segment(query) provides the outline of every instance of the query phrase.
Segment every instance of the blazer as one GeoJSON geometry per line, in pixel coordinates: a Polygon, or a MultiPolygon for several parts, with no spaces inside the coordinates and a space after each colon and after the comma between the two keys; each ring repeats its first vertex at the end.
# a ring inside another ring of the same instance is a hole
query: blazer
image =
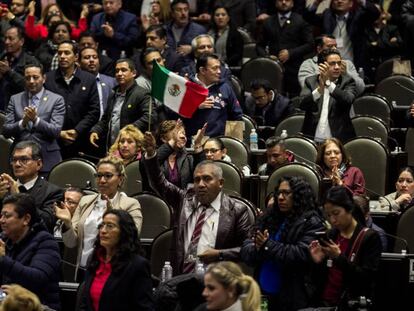
{"type": "Polygon", "coordinates": [[[38,177],[33,187],[26,192],[33,197],[35,201],[35,205],[39,215],[48,229],[49,232],[52,233],[56,222],[56,218],[54,215],[54,203],[63,200],[63,195],[64,191],[60,188],[41,177],[38,177]]]}
{"type": "Polygon", "coordinates": [[[47,78],[45,84],[45,88],[61,95],[65,99],[66,109],[66,113],[63,128],[62,130],[75,129],[80,136],[88,133],[90,129],[99,119],[99,98],[95,76],[87,72],[77,68],[69,85],[65,81],[62,73],[60,69],[55,70],[46,74],[47,78]]]}
{"type": "Polygon", "coordinates": [[[117,84],[116,80],[112,77],[101,73],[99,75],[99,82],[101,86],[102,90],[102,98],[103,108],[102,115],[106,110],[109,98],[111,97],[113,93],[113,89],[117,84]]]}
{"type": "MultiPolygon", "coordinates": [[[[129,124],[132,124],[142,131],[143,133],[148,130],[148,126],[149,118],[151,117],[151,124],[154,124],[157,120],[156,112],[153,109],[151,116],[149,115],[149,110],[152,103],[151,97],[148,91],[137,85],[134,80],[134,83],[126,92],[125,98],[121,108],[120,117],[120,129],[129,124]]],[[[111,133],[111,121],[112,113],[116,100],[116,94],[120,87],[116,87],[112,95],[108,100],[107,108],[102,118],[91,130],[91,132],[96,132],[100,136],[103,134],[107,134],[108,141],[106,145],[109,145],[109,140],[111,133]]]]}
{"type": "Polygon", "coordinates": [[[255,100],[252,96],[247,96],[245,103],[245,113],[250,116],[257,120],[259,118],[263,118],[263,123],[258,125],[271,126],[276,126],[283,120],[288,116],[294,112],[294,109],[290,103],[290,101],[288,98],[276,93],[276,91],[272,91],[275,93],[274,99],[266,106],[261,110],[257,108],[255,100]]]}
{"type": "MultiPolygon", "coordinates": [[[[344,142],[356,136],[356,134],[349,115],[350,110],[357,93],[355,81],[347,75],[341,75],[336,83],[334,91],[330,94],[328,118],[332,136],[337,138],[344,142]]],[[[305,111],[305,117],[302,129],[303,134],[309,137],[314,137],[317,125],[320,117],[323,100],[323,95],[319,98],[318,103],[314,101],[312,93],[318,86],[319,75],[315,75],[307,78],[305,81],[305,86],[302,91],[301,95],[303,97],[299,108],[305,111]]]]}
{"type": "MultiPolygon", "coordinates": [[[[365,7],[360,6],[355,12],[349,12],[349,16],[346,20],[346,27],[353,49],[354,63],[357,68],[364,66],[364,48],[366,40],[364,29],[369,28],[380,15],[380,11],[376,7],[374,3],[370,1],[366,1],[365,7]]],[[[305,10],[304,15],[305,18],[315,25],[321,27],[321,32],[323,33],[332,35],[337,25],[336,14],[329,8],[324,11],[322,15],[316,15],[316,8],[312,7],[305,10]]]]}
{"type": "MultiPolygon", "coordinates": [[[[3,92],[2,97],[5,97],[0,100],[0,110],[6,110],[6,106],[11,96],[24,91],[25,87],[25,81],[24,74],[25,66],[29,64],[38,64],[39,62],[35,57],[23,50],[21,53],[10,65],[11,70],[4,75],[0,79],[0,92],[3,92]]],[[[0,56],[0,60],[4,61],[6,57],[6,53],[4,51],[0,56]]]]}
{"type": "Polygon", "coordinates": [[[3,129],[3,135],[6,137],[14,137],[14,144],[24,140],[32,140],[38,142],[42,148],[43,163],[42,172],[49,172],[53,166],[62,160],[59,146],[57,140],[59,138],[63,123],[66,109],[63,97],[48,90],[44,89],[37,111],[39,123],[31,129],[27,128],[22,128],[19,123],[23,118],[25,108],[28,107],[30,102],[28,92],[22,92],[12,96],[8,105],[6,112],[6,120],[3,129]]]}
{"type": "MultiPolygon", "coordinates": [[[[225,62],[230,66],[240,66],[243,56],[243,49],[244,43],[243,38],[239,31],[231,24],[228,30],[228,34],[226,42],[226,57],[225,62]]],[[[214,38],[217,42],[217,29],[212,28],[209,32],[214,38]]]]}
{"type": "MultiPolygon", "coordinates": [[[[84,232],[84,224],[94,207],[97,200],[100,194],[94,194],[92,195],[87,195],[82,197],[72,219],[70,228],[63,228],[62,237],[64,243],[66,247],[71,248],[77,247],[78,251],[76,265],[79,265],[81,258],[83,246],[84,232]]],[[[136,199],[128,197],[125,193],[118,193],[118,197],[113,203],[113,209],[121,209],[127,211],[133,218],[139,233],[141,231],[142,223],[142,216],[140,204],[136,199]]]]}
{"type": "Polygon", "coordinates": [[[96,14],[92,19],[90,27],[91,32],[96,36],[101,50],[106,50],[109,57],[115,60],[119,58],[122,50],[131,55],[132,49],[136,42],[139,36],[139,29],[137,23],[137,15],[121,10],[112,18],[108,16],[103,12],[96,14]],[[106,37],[102,28],[102,25],[107,22],[110,23],[114,30],[114,36],[111,38],[106,37]]]}
{"type": "MultiPolygon", "coordinates": [[[[144,163],[150,183],[153,189],[157,191],[160,195],[173,208],[174,222],[174,244],[171,255],[174,274],[181,274],[185,253],[184,246],[184,234],[187,221],[193,210],[199,205],[193,189],[183,190],[168,182],[160,169],[158,162],[157,155],[149,159],[144,159],[144,163]]],[[[224,260],[230,260],[235,261],[239,260],[240,247],[245,239],[249,238],[252,224],[249,219],[247,208],[226,195],[222,194],[218,228],[215,245],[214,248],[222,252],[224,260]]]]}
{"type": "MultiPolygon", "coordinates": [[[[140,255],[134,255],[132,258],[119,274],[111,273],[104,286],[100,298],[98,311],[113,311],[136,310],[144,311],[149,310],[154,310],[152,292],[152,282],[149,261],[140,255]]],[[[90,294],[90,288],[96,275],[87,270],[85,277],[84,286],[81,300],[80,311],[87,311],[94,310],[90,294]]]]}
{"type": "Polygon", "coordinates": [[[305,55],[312,52],[313,48],[313,42],[312,27],[298,14],[292,11],[290,17],[281,28],[279,23],[279,19],[277,14],[270,17],[266,20],[263,26],[263,37],[257,42],[257,51],[259,56],[266,56],[266,46],[269,46],[269,53],[277,56],[280,50],[287,49],[289,52],[289,60],[283,65],[286,67],[292,66],[296,68],[296,73],[305,55]]]}
{"type": "Polygon", "coordinates": [[[242,27],[249,31],[250,33],[254,33],[256,26],[256,4],[254,0],[216,0],[214,1],[210,1],[210,4],[208,6],[209,12],[212,16],[214,8],[218,5],[225,5],[229,13],[232,22],[236,27],[242,27]]]}

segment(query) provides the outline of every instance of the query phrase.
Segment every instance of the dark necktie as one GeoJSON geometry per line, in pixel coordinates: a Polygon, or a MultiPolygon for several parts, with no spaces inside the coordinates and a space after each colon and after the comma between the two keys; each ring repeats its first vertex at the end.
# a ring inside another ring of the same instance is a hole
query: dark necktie
{"type": "Polygon", "coordinates": [[[280,26],[283,27],[287,19],[288,18],[284,15],[281,15],[280,18],[280,26]]]}
{"type": "Polygon", "coordinates": [[[28,192],[26,188],[24,187],[26,186],[21,185],[19,187],[18,185],[19,192],[22,193],[27,193],[28,192]]]}

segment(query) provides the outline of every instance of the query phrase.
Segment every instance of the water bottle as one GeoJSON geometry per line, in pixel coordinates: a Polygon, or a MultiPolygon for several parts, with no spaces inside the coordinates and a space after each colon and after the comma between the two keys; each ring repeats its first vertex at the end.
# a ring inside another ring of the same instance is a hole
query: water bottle
{"type": "Polygon", "coordinates": [[[120,59],[125,59],[126,57],[126,52],[123,50],[122,50],[120,55],[120,59]]]}
{"type": "Polygon", "coordinates": [[[282,132],[280,136],[281,139],[286,139],[288,136],[287,130],[282,130],[282,132]]]}
{"type": "Polygon", "coordinates": [[[169,261],[166,261],[162,269],[161,277],[161,281],[164,282],[172,278],[172,267],[169,261]]]}
{"type": "Polygon", "coordinates": [[[205,272],[204,264],[202,263],[197,263],[196,270],[197,271],[195,271],[197,275],[204,276],[205,272]]]}
{"type": "Polygon", "coordinates": [[[258,148],[258,134],[256,133],[256,129],[251,129],[250,138],[250,149],[253,150],[257,150],[258,148]]]}

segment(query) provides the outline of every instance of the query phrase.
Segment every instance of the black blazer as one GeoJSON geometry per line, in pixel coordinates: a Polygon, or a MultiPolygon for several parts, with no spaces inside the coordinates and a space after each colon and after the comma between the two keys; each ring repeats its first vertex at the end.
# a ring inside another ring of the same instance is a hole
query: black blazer
{"type": "MultiPolygon", "coordinates": [[[[328,118],[332,136],[337,138],[344,142],[356,136],[349,114],[351,106],[357,94],[355,81],[347,75],[343,76],[340,76],[336,84],[336,88],[330,96],[328,118]]],[[[316,103],[313,99],[312,93],[318,86],[319,75],[315,75],[305,79],[305,85],[301,94],[303,97],[299,108],[305,111],[305,117],[302,132],[307,136],[314,137],[317,125],[320,117],[323,100],[323,96],[322,95],[316,103]]]]}
{"type": "Polygon", "coordinates": [[[298,69],[303,59],[304,56],[313,51],[313,39],[312,28],[299,14],[292,12],[289,19],[284,23],[283,27],[280,26],[279,19],[277,14],[270,17],[266,20],[263,26],[263,36],[257,44],[257,52],[259,56],[266,56],[265,47],[269,46],[269,54],[277,56],[280,50],[287,49],[289,52],[289,59],[284,66],[289,66],[289,64],[294,64],[298,69]]]}
{"type": "Polygon", "coordinates": [[[53,229],[56,222],[56,219],[54,215],[54,209],[53,204],[58,201],[63,201],[63,189],[62,189],[40,177],[39,177],[32,188],[26,193],[30,194],[35,200],[35,205],[37,210],[40,217],[43,221],[47,228],[50,233],[53,233],[53,229]]]}
{"type": "MultiPolygon", "coordinates": [[[[227,59],[224,61],[230,66],[240,66],[243,56],[243,49],[244,43],[243,38],[239,31],[234,27],[230,25],[226,45],[226,55],[227,59]]],[[[213,35],[216,42],[217,40],[217,33],[216,29],[212,28],[211,30],[214,34],[213,35]]]]}
{"type": "MultiPolygon", "coordinates": [[[[135,80],[133,85],[127,89],[124,101],[122,104],[120,115],[120,129],[129,124],[134,125],[144,133],[148,128],[148,123],[151,116],[151,125],[152,124],[156,124],[157,120],[156,112],[153,110],[150,117],[149,112],[150,106],[152,102],[150,94],[144,89],[136,84],[135,80]]],[[[105,112],[102,118],[98,123],[94,125],[90,132],[98,133],[101,137],[103,133],[108,135],[108,143],[112,131],[111,126],[111,121],[113,109],[116,101],[116,94],[120,86],[116,86],[112,95],[108,99],[108,104],[105,112]]]]}
{"type": "MultiPolygon", "coordinates": [[[[134,255],[127,265],[119,274],[111,273],[105,284],[100,297],[99,306],[99,311],[114,311],[137,310],[141,311],[154,310],[152,291],[152,283],[149,262],[143,257],[139,255],[134,255]]],[[[81,299],[80,311],[87,311],[94,310],[90,294],[91,286],[95,275],[87,271],[85,277],[84,286],[81,299]]]]}

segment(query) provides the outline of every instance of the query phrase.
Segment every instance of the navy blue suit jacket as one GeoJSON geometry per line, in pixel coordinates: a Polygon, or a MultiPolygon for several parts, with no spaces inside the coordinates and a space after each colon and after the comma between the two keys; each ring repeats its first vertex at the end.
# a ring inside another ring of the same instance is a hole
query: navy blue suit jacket
{"type": "Polygon", "coordinates": [[[91,23],[90,30],[95,34],[100,45],[100,50],[107,50],[107,55],[113,59],[117,59],[120,58],[121,51],[124,50],[127,54],[131,55],[132,49],[138,39],[139,31],[136,15],[122,10],[120,10],[116,16],[112,18],[108,16],[104,13],[100,13],[94,16],[91,23]],[[114,36],[111,38],[106,37],[101,26],[107,22],[110,23],[114,30],[114,36]]]}

